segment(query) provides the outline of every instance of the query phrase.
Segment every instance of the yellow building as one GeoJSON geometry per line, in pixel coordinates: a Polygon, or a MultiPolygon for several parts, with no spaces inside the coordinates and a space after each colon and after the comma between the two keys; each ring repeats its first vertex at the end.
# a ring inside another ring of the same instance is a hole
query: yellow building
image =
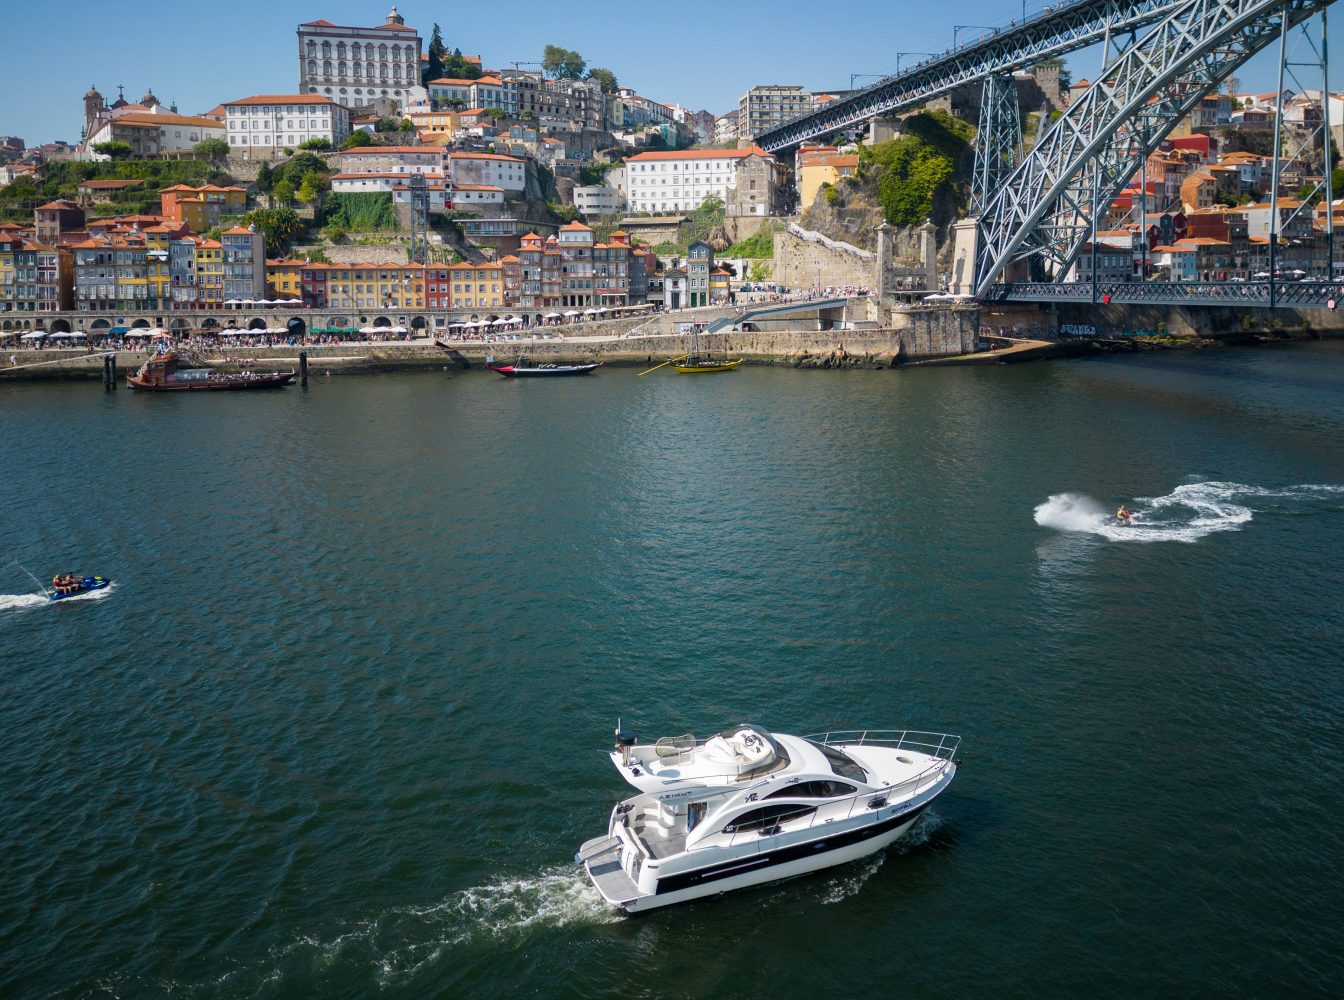
{"type": "Polygon", "coordinates": [[[499,308],[503,306],[503,287],[502,266],[497,263],[474,264],[464,262],[450,266],[452,286],[451,299],[453,309],[499,308]]]}
{"type": "Polygon", "coordinates": [[[416,263],[398,265],[384,264],[336,264],[327,269],[327,307],[333,309],[370,312],[423,310],[425,306],[424,266],[416,263]]]}
{"type": "Polygon", "coordinates": [[[728,271],[721,267],[716,267],[710,271],[709,278],[710,302],[727,301],[729,296],[731,275],[728,271]]]}
{"type": "Polygon", "coordinates": [[[198,302],[202,305],[221,305],[224,300],[224,266],[222,245],[219,241],[203,239],[196,244],[196,269],[198,293],[198,302]]]}
{"type": "Polygon", "coordinates": [[[16,274],[15,251],[25,246],[23,240],[11,234],[0,234],[0,311],[7,312],[15,310],[16,292],[16,274]]]}
{"type": "Polygon", "coordinates": [[[823,184],[837,185],[842,178],[856,175],[859,163],[858,154],[840,154],[832,146],[818,149],[801,151],[798,156],[798,183],[801,211],[811,208],[823,184]]]}
{"type": "Polygon", "coordinates": [[[302,271],[307,262],[297,259],[268,259],[266,263],[266,297],[274,299],[302,299],[302,271]]]}
{"type": "Polygon", "coordinates": [[[429,143],[438,137],[452,137],[461,127],[461,116],[459,112],[447,109],[408,111],[402,116],[412,122],[422,142],[429,143]]]}
{"type": "Polygon", "coordinates": [[[170,243],[173,237],[179,232],[164,224],[147,227],[143,232],[146,252],[146,276],[150,301],[161,307],[166,307],[171,301],[170,243]]]}

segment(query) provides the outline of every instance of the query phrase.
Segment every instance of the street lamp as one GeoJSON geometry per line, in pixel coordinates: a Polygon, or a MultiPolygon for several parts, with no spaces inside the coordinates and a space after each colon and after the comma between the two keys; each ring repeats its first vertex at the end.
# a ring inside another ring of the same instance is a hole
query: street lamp
{"type": "Polygon", "coordinates": [[[905,51],[895,53],[896,59],[896,68],[895,72],[898,76],[900,72],[901,59],[906,56],[913,55],[932,56],[936,53],[928,52],[905,51]]]}
{"type": "Polygon", "coordinates": [[[849,88],[852,92],[854,88],[854,83],[857,78],[870,77],[877,79],[883,78],[884,74],[866,73],[851,73],[849,79],[849,88]]]}
{"type": "Polygon", "coordinates": [[[960,31],[964,29],[977,29],[997,31],[996,26],[967,24],[961,25],[954,25],[954,42],[953,49],[956,50],[957,46],[957,37],[960,31]]]}

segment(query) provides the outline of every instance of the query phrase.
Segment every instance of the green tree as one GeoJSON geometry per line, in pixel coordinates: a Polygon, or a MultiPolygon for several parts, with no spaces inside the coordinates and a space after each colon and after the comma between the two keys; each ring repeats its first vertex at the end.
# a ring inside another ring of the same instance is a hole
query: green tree
{"type": "Polygon", "coordinates": [[[256,209],[244,217],[245,224],[255,228],[264,238],[268,252],[288,247],[303,230],[303,223],[293,209],[289,208],[256,209]]]}
{"type": "Polygon", "coordinates": [[[355,129],[341,142],[340,150],[347,150],[364,146],[380,145],[383,140],[360,129],[355,129]]]}
{"type": "Polygon", "coordinates": [[[547,206],[550,210],[561,222],[566,223],[575,221],[578,217],[578,210],[574,205],[557,201],[547,201],[547,206]]]}
{"type": "Polygon", "coordinates": [[[491,107],[484,110],[485,116],[496,122],[504,119],[508,117],[507,113],[502,108],[496,107],[491,107]]]}
{"type": "Polygon", "coordinates": [[[455,48],[452,54],[444,59],[443,70],[443,77],[454,79],[477,79],[482,75],[482,71],[477,64],[466,59],[459,48],[455,48]]]}
{"type": "Polygon", "coordinates": [[[288,179],[282,178],[274,182],[270,193],[275,204],[281,207],[288,207],[293,203],[295,196],[295,187],[288,179]]]}
{"type": "Polygon", "coordinates": [[[336,244],[341,242],[347,238],[349,234],[347,229],[343,226],[339,224],[331,224],[326,227],[324,231],[324,236],[329,243],[336,244]]]}
{"type": "Polygon", "coordinates": [[[381,133],[388,133],[401,131],[402,125],[402,120],[394,116],[381,118],[375,125],[375,131],[381,133]]]}
{"type": "Polygon", "coordinates": [[[1344,169],[1334,169],[1331,174],[1331,183],[1332,193],[1337,199],[1344,198],[1344,169]]]}
{"type": "Polygon", "coordinates": [[[117,140],[113,140],[94,144],[93,150],[114,160],[122,160],[129,159],[133,153],[133,149],[128,143],[117,140]]]}
{"type": "Polygon", "coordinates": [[[331,150],[333,147],[331,141],[324,137],[315,137],[304,141],[299,144],[299,148],[305,150],[331,150]]]}
{"type": "Polygon", "coordinates": [[[748,280],[752,282],[760,282],[767,281],[772,277],[773,271],[772,265],[763,259],[756,259],[751,265],[748,274],[748,280]]]}
{"type": "Polygon", "coordinates": [[[303,175],[296,193],[297,198],[305,204],[311,205],[317,200],[321,186],[321,181],[315,171],[309,171],[303,175]]]}
{"type": "Polygon", "coordinates": [[[313,248],[306,252],[305,256],[308,263],[318,263],[331,264],[332,262],[326,253],[321,248],[313,248]]]}
{"type": "Polygon", "coordinates": [[[447,54],[439,24],[435,22],[427,50],[427,60],[422,72],[422,85],[427,85],[428,81],[441,78],[444,71],[444,58],[447,54]]]}
{"type": "Polygon", "coordinates": [[[553,45],[548,44],[544,47],[542,65],[544,71],[560,79],[582,79],[586,63],[578,52],[553,45]]]}
{"type": "Polygon", "coordinates": [[[193,153],[199,158],[212,163],[221,163],[228,157],[230,150],[228,143],[223,139],[217,138],[208,138],[196,144],[193,148],[193,153]]]}
{"type": "Polygon", "coordinates": [[[268,163],[263,161],[259,169],[255,182],[257,189],[264,193],[270,193],[275,182],[272,169],[268,163]]]}
{"type": "Polygon", "coordinates": [[[876,188],[886,221],[895,225],[919,225],[933,215],[935,198],[941,196],[958,196],[954,181],[957,162],[967,156],[975,129],[942,110],[916,114],[905,120],[906,133],[899,138],[860,149],[860,175],[869,178],[876,188]]]}
{"type": "Polygon", "coordinates": [[[613,93],[617,90],[618,86],[617,78],[613,71],[600,67],[594,67],[587,72],[587,79],[598,83],[603,91],[608,94],[613,93]]]}

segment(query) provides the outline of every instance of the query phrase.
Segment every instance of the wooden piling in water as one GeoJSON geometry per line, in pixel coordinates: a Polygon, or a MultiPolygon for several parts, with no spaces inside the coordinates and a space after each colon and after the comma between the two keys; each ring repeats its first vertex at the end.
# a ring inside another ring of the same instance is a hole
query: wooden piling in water
{"type": "Polygon", "coordinates": [[[302,387],[308,385],[308,353],[302,350],[299,355],[300,379],[302,387]]]}

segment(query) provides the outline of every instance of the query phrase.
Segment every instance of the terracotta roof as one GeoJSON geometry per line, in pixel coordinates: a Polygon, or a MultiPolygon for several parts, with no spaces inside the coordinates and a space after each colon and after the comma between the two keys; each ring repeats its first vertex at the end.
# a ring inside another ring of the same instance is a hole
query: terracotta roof
{"type": "Polygon", "coordinates": [[[435,147],[415,146],[360,146],[341,151],[341,156],[356,154],[399,154],[404,153],[437,154],[441,155],[441,151],[435,147]]]}
{"type": "Polygon", "coordinates": [[[592,232],[591,228],[577,221],[575,221],[560,227],[560,231],[566,231],[581,232],[581,231],[592,232]]]}
{"type": "Polygon", "coordinates": [[[460,78],[439,78],[428,82],[427,86],[439,85],[448,86],[470,86],[480,81],[460,78]]]}
{"type": "Polygon", "coordinates": [[[38,210],[69,210],[79,208],[75,203],[67,200],[55,200],[39,206],[38,210]]]}
{"type": "Polygon", "coordinates": [[[237,226],[223,232],[224,235],[242,235],[249,236],[256,235],[253,231],[240,226],[237,226]]]}
{"type": "Polygon", "coordinates": [[[521,164],[525,161],[515,157],[498,154],[481,153],[454,152],[446,154],[450,159],[469,159],[490,160],[507,161],[521,164]]]}
{"type": "Polygon", "coordinates": [[[203,117],[224,116],[226,115],[226,105],[221,104],[204,113],[203,117]]]}
{"type": "Polygon", "coordinates": [[[627,159],[625,162],[636,162],[658,160],[700,159],[742,159],[753,155],[765,157],[771,156],[758,146],[752,146],[747,148],[728,150],[716,150],[710,149],[646,152],[627,159]]]}
{"type": "Polygon", "coordinates": [[[256,95],[228,102],[223,106],[228,107],[248,105],[315,104],[336,105],[334,101],[324,96],[315,94],[303,94],[301,95],[256,95]]]}
{"type": "Polygon", "coordinates": [[[221,123],[210,118],[169,114],[147,113],[134,113],[121,116],[115,120],[116,124],[126,124],[138,126],[151,126],[182,125],[194,127],[219,129],[223,127],[221,123]]]}
{"type": "Polygon", "coordinates": [[[518,257],[511,255],[507,255],[502,257],[501,256],[499,263],[503,264],[506,263],[518,263],[520,262],[518,257]]]}

